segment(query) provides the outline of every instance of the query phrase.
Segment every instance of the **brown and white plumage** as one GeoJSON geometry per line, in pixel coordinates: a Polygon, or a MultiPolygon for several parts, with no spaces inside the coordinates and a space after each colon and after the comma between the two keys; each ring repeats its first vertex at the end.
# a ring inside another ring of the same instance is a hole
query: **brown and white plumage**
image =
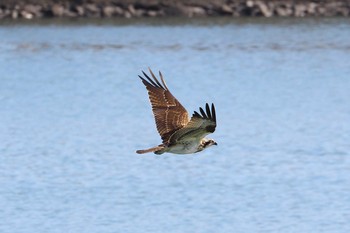
{"type": "Polygon", "coordinates": [[[205,112],[201,107],[199,113],[195,111],[190,120],[186,110],[176,98],[172,95],[167,86],[160,71],[159,74],[161,81],[161,83],[156,77],[150,69],[149,69],[152,79],[143,71],[144,77],[139,76],[148,91],[150,101],[152,106],[152,110],[154,115],[157,129],[162,139],[162,144],[152,148],[144,150],[138,150],[137,153],[142,153],[153,152],[157,154],[161,154],[165,152],[180,154],[194,153],[202,150],[211,145],[218,145],[213,140],[204,138],[207,135],[214,132],[216,127],[216,115],[213,103],[210,108],[208,104],[206,104],[205,112]]]}

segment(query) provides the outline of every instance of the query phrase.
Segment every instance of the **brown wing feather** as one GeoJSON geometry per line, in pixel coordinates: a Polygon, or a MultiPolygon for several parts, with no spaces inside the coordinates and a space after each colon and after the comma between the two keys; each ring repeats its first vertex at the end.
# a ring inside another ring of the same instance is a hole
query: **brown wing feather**
{"type": "Polygon", "coordinates": [[[186,110],[180,103],[171,93],[168,88],[165,82],[161,73],[159,72],[162,84],[159,81],[149,68],[149,71],[153,79],[152,79],[143,71],[144,77],[139,76],[148,91],[149,97],[152,107],[153,112],[155,119],[157,129],[163,141],[164,142],[168,142],[170,136],[177,130],[185,126],[189,122],[188,115],[186,110]]]}
{"type": "Polygon", "coordinates": [[[211,110],[208,104],[206,104],[206,111],[204,111],[201,107],[200,110],[200,115],[196,110],[187,125],[177,131],[172,135],[171,136],[169,140],[169,145],[177,143],[177,142],[185,140],[189,138],[199,138],[199,139],[203,138],[207,135],[214,132],[216,127],[216,114],[214,104],[211,105],[211,110]]]}

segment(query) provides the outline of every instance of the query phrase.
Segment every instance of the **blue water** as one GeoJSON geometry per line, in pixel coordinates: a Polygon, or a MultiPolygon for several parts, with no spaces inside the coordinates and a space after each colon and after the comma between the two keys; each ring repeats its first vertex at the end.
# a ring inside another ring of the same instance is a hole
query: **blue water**
{"type": "Polygon", "coordinates": [[[224,232],[249,233],[257,232],[296,233],[350,233],[350,28],[349,19],[336,19],[268,20],[183,20],[108,22],[72,23],[51,21],[44,23],[1,23],[0,28],[0,233],[54,232],[125,233],[194,233],[224,232]],[[155,128],[146,90],[137,76],[149,66],[155,71],[161,70],[171,91],[191,113],[207,103],[215,102],[219,127],[211,136],[219,145],[193,155],[152,154],[138,155],[134,151],[160,144],[160,139],[155,128]]]}

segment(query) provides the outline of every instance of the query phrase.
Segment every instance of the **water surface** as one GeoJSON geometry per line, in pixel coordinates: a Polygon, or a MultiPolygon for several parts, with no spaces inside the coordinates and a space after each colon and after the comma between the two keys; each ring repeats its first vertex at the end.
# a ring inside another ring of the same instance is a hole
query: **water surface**
{"type": "Polygon", "coordinates": [[[0,31],[0,231],[5,233],[52,232],[160,232],[237,232],[241,233],[262,232],[332,232],[350,232],[350,152],[350,39],[350,28],[348,19],[227,20],[186,20],[170,19],[160,21],[93,21],[87,22],[43,21],[31,23],[1,23],[0,31]],[[191,113],[207,102],[214,102],[217,108],[218,128],[212,136],[220,145],[194,155],[136,155],[135,150],[150,147],[161,143],[155,127],[146,91],[137,76],[148,67],[162,71],[172,92],[191,113]]]}

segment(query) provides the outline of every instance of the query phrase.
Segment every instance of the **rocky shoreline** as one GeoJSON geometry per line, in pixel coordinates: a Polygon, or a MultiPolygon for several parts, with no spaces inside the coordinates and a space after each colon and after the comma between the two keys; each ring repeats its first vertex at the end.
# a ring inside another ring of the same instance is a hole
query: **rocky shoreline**
{"type": "Polygon", "coordinates": [[[194,17],[217,16],[244,17],[295,17],[318,16],[335,16],[350,17],[350,0],[319,1],[273,0],[189,0],[178,0],[174,1],[168,0],[70,0],[0,0],[0,19],[15,19],[19,18],[30,19],[38,18],[71,17],[101,18],[120,17],[128,18],[137,17],[153,17],[176,16],[194,17]]]}

